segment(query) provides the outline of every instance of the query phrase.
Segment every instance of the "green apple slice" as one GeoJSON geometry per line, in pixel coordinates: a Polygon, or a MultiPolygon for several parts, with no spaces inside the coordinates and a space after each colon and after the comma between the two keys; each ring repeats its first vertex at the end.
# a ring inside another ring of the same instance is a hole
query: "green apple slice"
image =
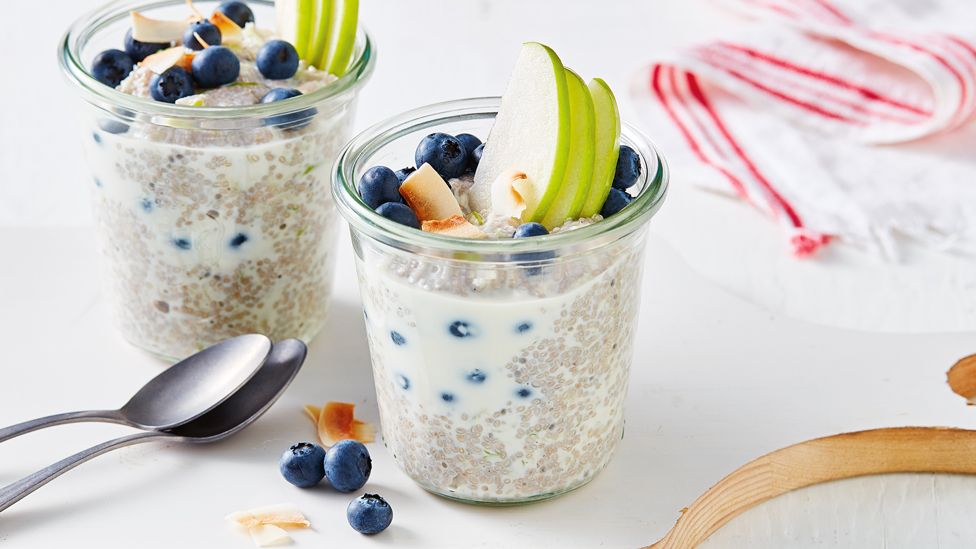
{"type": "Polygon", "coordinates": [[[332,18],[332,30],[329,37],[328,52],[326,60],[327,67],[321,67],[334,76],[341,77],[345,72],[349,63],[355,41],[358,22],[358,14],[359,0],[335,0],[332,18]]]}
{"type": "Polygon", "coordinates": [[[566,170],[570,149],[571,126],[569,94],[566,81],[566,72],[557,55],[549,48],[541,44],[529,42],[523,45],[502,98],[500,107],[486,141],[484,152],[469,197],[473,211],[491,208],[491,187],[496,178],[507,170],[519,170],[528,176],[513,185],[527,206],[522,213],[522,221],[541,221],[559,192],[566,170]]]}
{"type": "Polygon", "coordinates": [[[301,59],[308,59],[310,43],[315,23],[316,4],[324,0],[275,0],[275,6],[277,26],[277,33],[281,39],[291,43],[295,48],[301,59]]]}
{"type": "Polygon", "coordinates": [[[329,37],[332,27],[332,20],[334,8],[334,4],[333,0],[319,0],[316,4],[314,30],[307,59],[309,64],[321,70],[325,69],[324,62],[328,47],[329,37]]]}
{"type": "Polygon", "coordinates": [[[592,217],[600,212],[609,193],[615,172],[621,133],[621,126],[618,108],[613,94],[609,87],[602,79],[594,78],[589,83],[588,87],[593,101],[596,120],[594,165],[592,183],[582,209],[579,213],[579,217],[592,217]]]}
{"type": "Polygon", "coordinates": [[[568,219],[576,219],[587,200],[593,174],[595,147],[595,117],[594,106],[590,91],[580,76],[568,68],[565,69],[570,106],[571,126],[570,151],[565,175],[558,194],[545,215],[542,224],[549,230],[561,225],[568,219]]]}

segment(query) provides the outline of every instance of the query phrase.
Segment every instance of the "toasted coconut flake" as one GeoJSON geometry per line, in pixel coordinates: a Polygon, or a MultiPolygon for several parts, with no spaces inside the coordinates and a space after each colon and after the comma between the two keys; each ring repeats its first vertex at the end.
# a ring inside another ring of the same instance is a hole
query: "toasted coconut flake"
{"type": "Polygon", "coordinates": [[[236,23],[221,12],[215,11],[209,20],[219,29],[221,36],[221,41],[222,45],[235,44],[241,43],[243,38],[243,33],[241,28],[236,23]]]}
{"type": "Polygon", "coordinates": [[[292,504],[280,504],[231,513],[224,518],[228,520],[239,523],[249,529],[262,524],[272,524],[277,526],[308,527],[310,524],[297,507],[292,504]]]}
{"type": "Polygon", "coordinates": [[[516,184],[520,186],[526,182],[520,180],[527,180],[527,174],[518,170],[506,170],[500,174],[492,184],[491,191],[492,208],[495,213],[507,217],[520,218],[526,207],[526,203],[517,189],[516,184]]]}
{"type": "Polygon", "coordinates": [[[205,49],[210,47],[210,44],[205,41],[197,32],[194,32],[193,35],[195,38],[203,47],[205,49]]]}
{"type": "Polygon", "coordinates": [[[149,18],[135,11],[130,11],[132,34],[133,39],[144,42],[157,43],[168,43],[181,40],[183,33],[189,24],[199,21],[204,18],[198,14],[189,16],[181,21],[160,20],[149,18]]]}
{"type": "Polygon", "coordinates": [[[179,61],[176,62],[175,66],[178,66],[190,73],[192,73],[192,61],[197,52],[191,52],[187,50],[179,61]]]}
{"type": "Polygon", "coordinates": [[[429,164],[425,163],[416,170],[410,174],[400,187],[399,191],[409,206],[415,213],[421,222],[432,220],[443,220],[456,215],[463,215],[456,198],[448,185],[429,164]]]}
{"type": "Polygon", "coordinates": [[[967,399],[969,404],[976,404],[976,355],[971,355],[960,360],[947,372],[948,382],[953,392],[967,399]]]}
{"type": "Polygon", "coordinates": [[[290,539],[290,537],[286,531],[274,525],[268,524],[260,524],[248,530],[252,537],[258,547],[264,547],[280,543],[290,539]]]}
{"type": "Polygon", "coordinates": [[[191,0],[185,0],[188,6],[195,16],[197,21],[205,19],[201,12],[197,9],[191,0]]]}
{"type": "Polygon", "coordinates": [[[189,63],[184,67],[185,48],[182,46],[176,46],[155,53],[146,57],[143,61],[139,63],[139,66],[147,68],[157,74],[161,74],[174,65],[179,65],[189,71],[189,63]]]}
{"type": "Polygon", "coordinates": [[[305,413],[309,416],[313,423],[317,426],[319,418],[321,414],[322,408],[312,405],[305,404],[304,407],[305,413]]]}
{"type": "Polygon", "coordinates": [[[438,221],[424,221],[422,225],[422,230],[426,232],[430,232],[449,236],[480,239],[486,238],[486,235],[479,229],[460,215],[456,215],[449,218],[438,221]]]}
{"type": "MultiPolygon", "coordinates": [[[[320,412],[316,425],[320,440],[324,446],[328,447],[341,440],[352,439],[364,443],[375,442],[376,427],[372,424],[354,419],[354,404],[335,402],[327,402],[320,412]]],[[[306,405],[306,411],[311,413],[316,407],[306,405]]]]}

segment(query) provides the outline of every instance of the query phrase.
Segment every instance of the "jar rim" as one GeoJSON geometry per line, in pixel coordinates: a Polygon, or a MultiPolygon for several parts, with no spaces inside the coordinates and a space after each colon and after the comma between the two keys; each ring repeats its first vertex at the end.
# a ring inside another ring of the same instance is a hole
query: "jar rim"
{"type": "Polygon", "coordinates": [[[455,100],[434,104],[405,112],[374,125],[353,138],[339,154],[332,171],[332,194],[340,212],[353,229],[392,246],[423,255],[471,261],[525,262],[526,254],[559,251],[558,255],[567,255],[602,246],[620,239],[642,227],[660,208],[668,189],[669,171],[665,160],[651,140],[633,126],[621,123],[621,143],[631,146],[641,158],[643,167],[657,166],[653,175],[644,168],[638,180],[640,191],[628,206],[616,214],[596,223],[554,234],[522,239],[476,239],[448,236],[416,230],[380,216],[367,206],[358,195],[355,178],[363,163],[390,142],[416,130],[461,120],[494,117],[500,104],[499,96],[455,100]]]}
{"type": "MultiPolygon", "coordinates": [[[[194,119],[208,122],[256,117],[265,117],[301,111],[319,105],[325,101],[355,93],[371,76],[376,64],[376,46],[367,30],[360,24],[357,29],[354,57],[345,73],[336,80],[310,93],[284,101],[253,105],[210,107],[171,104],[128,94],[105,85],[93,77],[81,61],[81,50],[88,39],[95,33],[107,26],[129,16],[130,10],[137,8],[155,8],[183,4],[185,0],[114,0],[82,16],[73,23],[61,38],[58,49],[58,61],[62,74],[84,98],[93,103],[103,103],[129,111],[131,116],[137,113],[158,116],[155,120],[164,123],[166,118],[182,120],[194,119]]],[[[248,0],[255,4],[274,6],[274,0],[248,0]]]]}

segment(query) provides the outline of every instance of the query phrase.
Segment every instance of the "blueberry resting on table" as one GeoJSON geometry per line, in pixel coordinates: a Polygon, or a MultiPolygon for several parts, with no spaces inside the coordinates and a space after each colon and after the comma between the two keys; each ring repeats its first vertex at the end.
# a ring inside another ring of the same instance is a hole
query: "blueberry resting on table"
{"type": "Polygon", "coordinates": [[[363,534],[375,534],[383,531],[391,524],[393,515],[392,509],[386,501],[379,495],[367,493],[351,502],[347,508],[347,519],[352,528],[363,534]]]}
{"type": "Polygon", "coordinates": [[[130,28],[127,32],[124,38],[124,49],[132,58],[136,62],[141,62],[147,57],[163,49],[170,47],[170,43],[160,43],[144,42],[136,40],[132,37],[132,29],[130,28]]]}
{"type": "Polygon", "coordinates": [[[238,58],[232,50],[225,46],[212,46],[193,56],[191,64],[193,77],[200,88],[215,88],[233,82],[238,78],[240,71],[240,63],[238,58]]]}
{"type": "Polygon", "coordinates": [[[391,202],[380,205],[375,211],[380,215],[398,223],[417,229],[422,228],[416,215],[410,207],[404,204],[391,202]]]}
{"type": "Polygon", "coordinates": [[[338,442],[329,448],[324,457],[324,464],[325,476],[331,485],[338,490],[347,493],[355,491],[361,488],[366,484],[371,472],[371,458],[367,449],[361,442],[351,439],[346,439],[338,442]]]}
{"type": "Polygon", "coordinates": [[[193,78],[187,71],[182,68],[177,66],[172,66],[161,74],[153,74],[149,82],[149,88],[151,97],[155,100],[163,102],[172,103],[181,98],[194,94],[194,87],[193,78]]]}
{"type": "Polygon", "coordinates": [[[269,79],[284,80],[292,77],[296,73],[299,63],[299,56],[293,45],[283,40],[271,40],[262,45],[256,56],[256,64],[262,75],[269,79]]]}
{"type": "Polygon", "coordinates": [[[375,210],[384,203],[400,202],[401,197],[399,193],[400,181],[394,172],[385,166],[375,166],[366,171],[360,180],[358,188],[361,198],[371,209],[375,210]]]}
{"type": "Polygon", "coordinates": [[[249,22],[253,23],[255,20],[253,12],[245,3],[237,1],[229,1],[221,4],[214,10],[222,13],[242,28],[249,22]]]}
{"type": "Polygon", "coordinates": [[[615,188],[611,188],[607,198],[600,213],[605,219],[617,213],[630,203],[632,199],[627,193],[615,188]]]}
{"type": "Polygon", "coordinates": [[[195,34],[199,35],[202,40],[209,46],[216,46],[221,44],[221,34],[216,25],[206,20],[202,20],[191,24],[187,27],[183,34],[182,40],[185,47],[195,50],[203,50],[205,46],[196,39],[195,34]]]}
{"type": "Polygon", "coordinates": [[[516,238],[520,238],[540,236],[549,234],[548,230],[541,224],[534,222],[529,222],[523,224],[516,228],[513,237],[516,238]]]}
{"type": "Polygon", "coordinates": [[[91,72],[92,76],[104,84],[114,88],[131,72],[135,63],[132,57],[125,52],[115,49],[110,49],[102,52],[95,57],[92,63],[91,72]]]}
{"type": "Polygon", "coordinates": [[[464,147],[458,139],[450,135],[438,132],[430,134],[422,139],[415,152],[415,161],[417,166],[427,163],[446,181],[452,178],[460,177],[467,169],[467,154],[464,147]]]}
{"type": "Polygon", "coordinates": [[[640,160],[638,154],[630,147],[626,145],[621,145],[619,151],[614,178],[612,184],[613,188],[621,190],[626,190],[636,183],[641,173],[640,160]]]}
{"type": "Polygon", "coordinates": [[[301,442],[292,446],[282,454],[279,460],[279,471],[287,481],[299,487],[305,488],[313,486],[321,481],[325,477],[324,464],[326,452],[322,446],[308,442],[301,442]]]}

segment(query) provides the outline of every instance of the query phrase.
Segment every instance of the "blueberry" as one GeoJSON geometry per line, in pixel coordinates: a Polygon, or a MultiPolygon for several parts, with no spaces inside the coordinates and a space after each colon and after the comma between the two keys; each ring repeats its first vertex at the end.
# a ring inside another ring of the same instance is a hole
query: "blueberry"
{"type": "Polygon", "coordinates": [[[217,26],[207,20],[203,20],[189,24],[182,36],[183,45],[188,48],[194,50],[204,50],[204,45],[199,42],[194,34],[199,35],[202,40],[209,46],[217,46],[221,44],[221,33],[217,26]]]}
{"type": "Polygon", "coordinates": [[[455,396],[453,394],[449,393],[442,393],[441,395],[441,399],[446,402],[452,402],[455,400],[455,396]]]}
{"type": "Polygon", "coordinates": [[[325,476],[324,461],[327,455],[325,449],[319,445],[307,442],[301,442],[292,446],[282,454],[279,460],[279,469],[282,475],[289,483],[302,488],[310,487],[320,482],[325,476]]]}
{"type": "Polygon", "coordinates": [[[482,383],[486,380],[486,375],[479,369],[475,369],[465,377],[470,381],[474,383],[482,383]]]}
{"type": "Polygon", "coordinates": [[[136,62],[141,62],[147,57],[163,49],[170,47],[170,43],[160,43],[144,42],[136,40],[132,37],[132,29],[130,28],[127,32],[124,38],[124,46],[125,50],[132,58],[136,62]]]}
{"type": "Polygon", "coordinates": [[[467,168],[467,154],[461,142],[455,137],[442,133],[432,133],[422,139],[415,152],[415,160],[417,167],[427,162],[443,178],[447,180],[461,176],[467,168]]]}
{"type": "MultiPolygon", "coordinates": [[[[276,116],[272,116],[267,119],[266,124],[284,130],[298,130],[308,126],[312,117],[317,114],[317,110],[313,108],[298,111],[276,116]]],[[[262,97],[261,103],[270,103],[297,97],[303,95],[298,90],[286,88],[274,88],[262,97]]]]}
{"type": "Polygon", "coordinates": [[[98,121],[98,126],[101,130],[111,134],[121,134],[127,132],[129,128],[127,124],[111,119],[103,118],[98,121]]]}
{"type": "Polygon", "coordinates": [[[101,144],[101,137],[97,134],[99,133],[93,133],[93,136],[94,140],[97,144],[101,144]]]}
{"type": "Polygon", "coordinates": [[[149,82],[149,86],[151,97],[158,101],[172,103],[181,98],[189,96],[194,93],[194,87],[193,78],[187,71],[182,68],[177,66],[172,66],[161,74],[153,74],[149,82]]]}
{"type": "Polygon", "coordinates": [[[94,182],[96,186],[97,187],[101,188],[103,185],[99,178],[95,177],[93,177],[94,182]]]}
{"type": "Polygon", "coordinates": [[[516,228],[513,237],[516,238],[522,238],[546,235],[549,234],[548,230],[541,224],[533,222],[525,223],[516,228]]]}
{"type": "Polygon", "coordinates": [[[397,375],[397,381],[401,388],[405,390],[409,389],[410,385],[410,383],[409,379],[402,375],[397,375]]]}
{"type": "Polygon", "coordinates": [[[421,229],[420,224],[416,215],[410,207],[404,204],[398,203],[386,203],[381,205],[375,210],[377,214],[396,222],[416,229],[421,229]]]}
{"type": "Polygon", "coordinates": [[[189,239],[183,238],[176,238],[171,242],[177,247],[184,250],[190,250],[192,245],[189,239]]]}
{"type": "Polygon", "coordinates": [[[367,493],[351,502],[347,508],[347,520],[353,529],[363,534],[375,534],[383,531],[391,524],[393,516],[392,508],[381,496],[367,493]]]}
{"type": "Polygon", "coordinates": [[[613,188],[624,190],[628,189],[636,183],[641,173],[641,169],[639,155],[630,147],[626,145],[620,146],[614,178],[612,184],[613,188]]]}
{"type": "Polygon", "coordinates": [[[143,198],[140,203],[141,206],[146,213],[151,213],[153,209],[153,203],[151,199],[147,198],[143,198]]]}
{"type": "Polygon", "coordinates": [[[616,188],[611,188],[607,198],[601,210],[601,215],[605,218],[609,217],[617,213],[630,203],[632,199],[627,193],[616,188]]]}
{"type": "Polygon", "coordinates": [[[104,84],[114,88],[132,71],[135,62],[131,56],[125,52],[115,49],[110,49],[102,52],[95,57],[92,63],[91,70],[92,76],[104,84]]]}
{"type": "Polygon", "coordinates": [[[194,81],[201,88],[214,88],[236,81],[240,72],[240,61],[234,52],[226,46],[211,46],[194,56],[191,64],[194,81]]]}
{"type": "Polygon", "coordinates": [[[395,174],[401,184],[406,180],[409,175],[416,171],[416,167],[406,167],[396,171],[395,174]]]}
{"type": "Polygon", "coordinates": [[[529,389],[525,388],[521,388],[516,392],[517,396],[521,397],[522,398],[527,398],[531,395],[531,391],[529,389]]]}
{"type": "Polygon", "coordinates": [[[244,233],[239,233],[231,239],[230,244],[232,248],[238,248],[246,242],[248,241],[248,237],[244,233]]]}
{"type": "Polygon", "coordinates": [[[214,10],[222,13],[242,28],[249,22],[253,23],[255,20],[253,12],[245,3],[237,1],[229,1],[221,4],[214,10]]]}
{"type": "Polygon", "coordinates": [[[256,56],[256,64],[262,75],[269,79],[284,80],[292,77],[296,73],[299,62],[299,55],[293,45],[283,40],[271,40],[262,45],[256,56]]]}
{"type": "Polygon", "coordinates": [[[406,339],[399,333],[395,331],[390,331],[392,341],[398,346],[406,345],[406,339]]]}
{"type": "Polygon", "coordinates": [[[516,332],[519,333],[523,333],[531,329],[531,323],[527,322],[523,322],[516,327],[516,332]]]}
{"type": "Polygon", "coordinates": [[[365,172],[360,180],[358,188],[361,198],[371,209],[375,210],[381,205],[387,203],[399,203],[401,197],[399,193],[400,181],[392,170],[383,166],[374,166],[365,172]]]}
{"type": "Polygon", "coordinates": [[[474,160],[474,151],[483,144],[480,139],[473,135],[465,133],[455,136],[465,149],[467,156],[467,170],[472,171],[476,170],[478,162],[474,160]]]}
{"type": "Polygon", "coordinates": [[[473,327],[468,322],[462,321],[455,321],[450,325],[449,330],[452,335],[459,338],[463,338],[476,335],[473,327]]]}
{"type": "Polygon", "coordinates": [[[485,144],[481,144],[473,150],[473,151],[469,156],[469,169],[476,172],[479,165],[482,157],[485,144]]]}
{"type": "Polygon", "coordinates": [[[370,475],[371,469],[371,459],[368,451],[364,445],[357,440],[347,439],[338,442],[329,448],[324,459],[325,476],[331,485],[338,490],[346,493],[355,491],[364,486],[370,475]]]}

